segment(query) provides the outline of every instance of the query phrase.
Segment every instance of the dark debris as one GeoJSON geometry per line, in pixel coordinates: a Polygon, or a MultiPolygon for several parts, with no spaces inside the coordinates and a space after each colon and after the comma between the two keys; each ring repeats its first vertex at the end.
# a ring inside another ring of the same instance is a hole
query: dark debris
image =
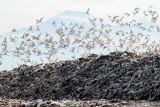
{"type": "Polygon", "coordinates": [[[86,58],[80,58],[76,60],[70,61],[65,61],[61,63],[45,64],[40,64],[35,66],[31,66],[23,65],[18,68],[16,68],[11,71],[4,71],[0,72],[0,96],[2,97],[14,99],[25,99],[29,100],[38,99],[49,99],[58,100],[67,99],[88,100],[105,99],[109,100],[113,99],[130,100],[160,100],[160,56],[152,56],[146,55],[138,56],[132,53],[126,52],[113,52],[108,55],[100,56],[92,55],[86,58]]]}

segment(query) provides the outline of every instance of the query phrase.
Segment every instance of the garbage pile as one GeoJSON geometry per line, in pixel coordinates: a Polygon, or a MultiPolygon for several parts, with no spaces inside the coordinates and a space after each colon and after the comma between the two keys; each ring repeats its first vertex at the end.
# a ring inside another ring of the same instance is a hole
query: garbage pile
{"type": "Polygon", "coordinates": [[[106,100],[102,99],[98,100],[84,101],[68,100],[55,101],[51,100],[47,100],[45,101],[41,99],[31,101],[19,100],[12,99],[9,99],[5,100],[0,100],[0,107],[143,107],[141,106],[146,107],[158,107],[160,106],[160,102],[141,101],[116,101],[116,102],[112,100],[106,100]]]}
{"type": "Polygon", "coordinates": [[[99,55],[93,54],[85,58],[80,58],[76,60],[65,61],[61,62],[45,64],[41,64],[34,66],[21,65],[21,66],[10,71],[0,71],[0,97],[3,98],[15,99],[34,100],[38,99],[49,100],[49,99],[56,100],[61,100],[65,99],[74,100],[72,99],[81,100],[93,100],[104,99],[109,100],[113,99],[130,100],[160,100],[160,56],[150,55],[145,54],[143,55],[137,55],[133,53],[125,52],[113,52],[108,55],[99,55]]]}

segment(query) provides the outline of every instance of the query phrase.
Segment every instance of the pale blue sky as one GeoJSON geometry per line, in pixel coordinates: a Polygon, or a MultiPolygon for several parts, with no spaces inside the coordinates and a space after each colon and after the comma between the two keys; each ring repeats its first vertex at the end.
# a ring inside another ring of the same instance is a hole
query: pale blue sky
{"type": "Polygon", "coordinates": [[[15,28],[19,28],[25,26],[33,25],[34,24],[36,19],[42,16],[43,16],[47,19],[48,18],[53,17],[62,12],[66,10],[70,10],[85,11],[89,6],[91,9],[92,14],[98,16],[104,16],[107,14],[116,14],[122,12],[128,11],[134,8],[135,7],[139,7],[144,8],[150,5],[156,6],[159,7],[160,1],[160,0],[0,0],[0,14],[1,18],[0,23],[0,34],[1,34],[10,30],[15,27],[15,28]]]}

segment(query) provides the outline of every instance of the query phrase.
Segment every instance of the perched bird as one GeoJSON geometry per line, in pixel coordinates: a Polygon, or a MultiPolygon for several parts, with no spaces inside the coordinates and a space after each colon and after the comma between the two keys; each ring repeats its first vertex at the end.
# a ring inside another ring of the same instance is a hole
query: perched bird
{"type": "Polygon", "coordinates": [[[120,79],[123,80],[124,78],[125,70],[126,72],[125,66],[121,61],[120,63],[120,75],[121,75],[120,79]]]}
{"type": "Polygon", "coordinates": [[[120,72],[123,73],[125,72],[125,66],[121,61],[120,63],[120,72]]]}

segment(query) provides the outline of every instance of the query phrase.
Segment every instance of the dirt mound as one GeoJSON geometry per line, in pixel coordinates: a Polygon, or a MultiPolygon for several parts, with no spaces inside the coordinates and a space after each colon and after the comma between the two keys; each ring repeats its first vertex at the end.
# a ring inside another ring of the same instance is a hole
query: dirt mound
{"type": "Polygon", "coordinates": [[[158,56],[146,55],[138,56],[132,53],[126,52],[114,52],[107,55],[99,56],[94,54],[85,58],[80,58],[76,60],[49,64],[43,64],[32,66],[23,65],[18,68],[16,68],[11,71],[4,71],[0,72],[0,96],[4,98],[21,99],[51,99],[55,100],[68,99],[87,100],[96,99],[106,99],[110,100],[110,99],[133,100],[160,100],[160,57],[158,56]]]}

